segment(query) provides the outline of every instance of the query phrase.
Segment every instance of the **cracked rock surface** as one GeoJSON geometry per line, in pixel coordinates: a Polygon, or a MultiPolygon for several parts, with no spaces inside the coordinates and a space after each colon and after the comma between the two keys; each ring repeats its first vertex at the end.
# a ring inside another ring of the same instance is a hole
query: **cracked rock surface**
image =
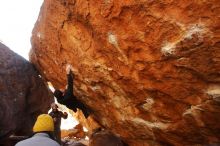
{"type": "Polygon", "coordinates": [[[13,133],[20,136],[25,136],[32,133],[32,128],[37,116],[41,113],[45,113],[49,110],[50,104],[53,100],[53,99],[43,81],[39,76],[37,72],[34,68],[33,65],[17,54],[13,52],[7,47],[0,42],[0,139],[8,136],[13,133]]]}
{"type": "Polygon", "coordinates": [[[131,146],[141,146],[170,145],[185,146],[199,144],[212,144],[220,142],[220,43],[220,0],[184,1],[166,0],[162,1],[142,0],[128,0],[122,1],[116,0],[45,0],[33,31],[32,42],[33,47],[29,57],[44,77],[53,84],[55,88],[65,88],[66,83],[65,68],[67,62],[74,67],[75,81],[74,92],[80,100],[89,106],[94,112],[94,117],[99,123],[120,136],[131,146]]]}

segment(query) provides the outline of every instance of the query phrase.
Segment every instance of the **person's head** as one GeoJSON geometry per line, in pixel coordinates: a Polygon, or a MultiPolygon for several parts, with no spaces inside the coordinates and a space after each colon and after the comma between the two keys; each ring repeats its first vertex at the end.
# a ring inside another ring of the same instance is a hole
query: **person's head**
{"type": "Polygon", "coordinates": [[[39,115],[33,127],[33,132],[36,133],[43,132],[50,133],[54,132],[54,122],[51,116],[47,114],[42,114],[40,115],[39,115]]]}
{"type": "Polygon", "coordinates": [[[62,98],[63,94],[63,92],[59,90],[55,90],[53,94],[56,98],[62,98]]]}
{"type": "Polygon", "coordinates": [[[110,132],[105,130],[100,130],[102,131],[96,131],[95,134],[94,132],[90,138],[89,146],[124,146],[124,145],[121,139],[113,134],[113,133],[110,132]]]}
{"type": "Polygon", "coordinates": [[[54,103],[51,104],[52,111],[58,111],[58,105],[54,103]]]}

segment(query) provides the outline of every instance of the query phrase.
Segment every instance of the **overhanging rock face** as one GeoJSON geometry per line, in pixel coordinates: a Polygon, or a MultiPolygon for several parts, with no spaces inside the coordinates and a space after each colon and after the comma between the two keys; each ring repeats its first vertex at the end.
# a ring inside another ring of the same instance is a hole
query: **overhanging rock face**
{"type": "Polygon", "coordinates": [[[38,75],[32,64],[27,61],[23,58],[10,50],[4,45],[0,43],[0,120],[0,140],[14,133],[21,136],[33,133],[32,132],[32,127],[36,119],[36,116],[41,113],[45,113],[49,110],[50,104],[53,100],[53,99],[47,88],[43,82],[43,81],[38,75]]]}
{"type": "Polygon", "coordinates": [[[37,67],[43,76],[57,88],[64,88],[66,83],[65,74],[65,67],[68,62],[74,67],[75,79],[75,94],[85,103],[94,110],[95,117],[101,124],[122,137],[125,141],[134,146],[153,145],[186,145],[216,143],[220,142],[220,101],[219,97],[220,93],[220,0],[202,1],[172,1],[168,0],[160,1],[141,0],[137,1],[131,0],[124,1],[116,0],[45,0],[33,31],[32,42],[33,47],[30,56],[31,60],[37,67]]]}

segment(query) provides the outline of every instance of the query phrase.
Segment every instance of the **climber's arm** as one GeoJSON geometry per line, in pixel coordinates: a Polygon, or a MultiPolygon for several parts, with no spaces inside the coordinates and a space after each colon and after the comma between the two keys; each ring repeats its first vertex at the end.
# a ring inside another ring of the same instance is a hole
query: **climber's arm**
{"type": "Polygon", "coordinates": [[[65,91],[64,96],[64,100],[66,100],[73,97],[73,75],[71,71],[69,72],[71,73],[67,74],[67,89],[65,91]]]}
{"type": "Polygon", "coordinates": [[[68,115],[66,112],[62,113],[61,111],[61,117],[65,119],[67,119],[68,115]]]}
{"type": "Polygon", "coordinates": [[[73,76],[74,76],[71,70],[70,71],[67,75],[67,91],[73,93],[73,76]]]}

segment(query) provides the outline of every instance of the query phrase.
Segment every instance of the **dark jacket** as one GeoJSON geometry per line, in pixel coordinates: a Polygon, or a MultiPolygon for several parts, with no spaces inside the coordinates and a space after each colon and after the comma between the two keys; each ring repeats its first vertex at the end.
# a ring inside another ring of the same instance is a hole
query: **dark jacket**
{"type": "Polygon", "coordinates": [[[61,118],[67,119],[67,115],[63,114],[63,112],[59,111],[51,111],[49,114],[53,119],[54,120],[54,124],[55,128],[60,127],[61,123],[61,118]]]}
{"type": "Polygon", "coordinates": [[[77,108],[82,110],[83,113],[86,118],[89,116],[89,111],[87,107],[80,101],[74,96],[73,91],[73,75],[71,71],[70,70],[70,74],[67,74],[67,85],[68,85],[66,90],[65,91],[63,97],[59,98],[57,98],[57,100],[59,103],[67,106],[67,108],[72,109],[75,113],[77,110],[77,108]]]}
{"type": "Polygon", "coordinates": [[[51,110],[53,111],[48,114],[53,118],[54,122],[54,129],[55,127],[54,132],[54,136],[57,142],[60,143],[61,143],[61,128],[60,130],[61,122],[61,118],[67,119],[68,115],[66,115],[62,112],[57,110],[58,111],[55,111],[51,110]]]}

